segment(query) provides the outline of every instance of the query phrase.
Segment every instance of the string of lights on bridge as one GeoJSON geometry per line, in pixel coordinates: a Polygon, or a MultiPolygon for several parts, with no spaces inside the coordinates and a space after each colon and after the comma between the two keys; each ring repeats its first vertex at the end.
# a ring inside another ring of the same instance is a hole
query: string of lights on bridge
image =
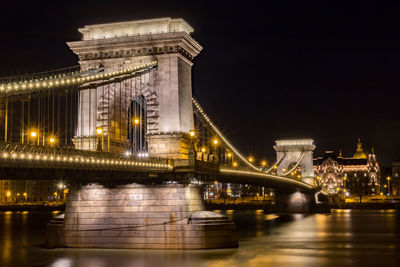
{"type": "MultiPolygon", "coordinates": [[[[247,158],[238,151],[227,139],[215,125],[207,115],[195,98],[192,98],[192,101],[195,107],[200,113],[205,120],[211,127],[214,130],[218,137],[215,137],[212,141],[213,144],[216,145],[219,143],[219,139],[223,141],[223,142],[229,149],[231,151],[239,158],[248,166],[254,170],[268,174],[270,174],[272,170],[276,171],[278,166],[285,156],[285,155],[278,161],[269,168],[265,170],[262,169],[266,167],[267,163],[264,159],[261,162],[261,168],[254,165],[255,160],[253,156],[247,158]]],[[[304,156],[304,152],[299,160],[295,164],[290,170],[283,169],[283,176],[289,176],[300,179],[301,177],[296,170],[304,156]]],[[[238,164],[235,160],[232,164],[233,167],[238,167],[238,164]]],[[[193,130],[190,134],[194,137],[195,133],[193,130]]],[[[228,153],[228,158],[232,157],[232,153],[228,153]]],[[[203,147],[201,150],[203,152],[207,151],[203,147]]]]}
{"type": "Polygon", "coordinates": [[[103,157],[75,155],[67,155],[60,153],[44,153],[26,152],[28,153],[10,151],[6,148],[2,148],[1,157],[5,160],[15,160],[13,161],[22,160],[27,161],[54,162],[60,162],[76,164],[77,163],[81,164],[115,166],[119,167],[123,166],[124,168],[129,167],[135,168],[158,169],[168,170],[172,168],[172,166],[168,164],[162,163],[158,163],[142,161],[137,161],[129,159],[108,159],[103,157]]]}
{"type": "MultiPolygon", "coordinates": [[[[225,137],[206,114],[196,99],[192,98],[192,101],[194,105],[206,121],[216,133],[218,136],[229,149],[247,165],[253,169],[257,171],[261,171],[259,167],[258,167],[251,163],[254,161],[254,157],[249,157],[248,159],[237,150],[225,137]]],[[[212,142],[215,144],[218,144],[219,140],[215,138],[212,142]]],[[[235,161],[232,166],[237,167],[237,163],[235,161]]],[[[266,166],[266,161],[265,164],[266,166]]]]}
{"type": "Polygon", "coordinates": [[[140,66],[134,67],[108,73],[99,73],[85,76],[81,75],[85,72],[82,71],[75,77],[76,74],[72,73],[64,74],[66,76],[59,77],[51,76],[38,79],[34,80],[27,80],[19,82],[14,82],[2,84],[0,86],[0,93],[8,93],[14,91],[26,90],[43,89],[50,89],[67,86],[76,85],[82,85],[89,82],[93,82],[103,80],[107,80],[122,75],[130,74],[143,69],[147,69],[153,67],[157,65],[157,61],[152,61],[152,62],[144,64],[140,66]]]}

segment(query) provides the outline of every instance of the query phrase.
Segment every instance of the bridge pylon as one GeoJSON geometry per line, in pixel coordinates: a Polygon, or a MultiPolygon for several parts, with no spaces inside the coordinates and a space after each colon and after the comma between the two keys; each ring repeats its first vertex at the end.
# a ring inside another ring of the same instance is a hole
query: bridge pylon
{"type": "Polygon", "coordinates": [[[129,118],[128,113],[132,102],[139,97],[144,97],[144,104],[140,119],[141,127],[144,127],[144,142],[138,150],[144,149],[153,157],[158,157],[180,159],[187,159],[190,146],[190,140],[189,131],[194,129],[192,99],[191,69],[195,58],[203,48],[190,36],[194,29],[182,19],[162,18],[147,20],[91,25],[78,29],[82,34],[82,40],[68,43],[69,47],[79,58],[79,62],[82,70],[90,69],[98,66],[104,66],[104,73],[110,73],[156,61],[157,67],[143,75],[122,81],[115,80],[112,84],[99,86],[81,91],[79,100],[80,108],[78,112],[78,128],[74,143],[76,148],[81,149],[95,150],[97,146],[96,128],[102,127],[103,132],[104,151],[121,153],[129,135],[129,118]]]}
{"type": "Polygon", "coordinates": [[[291,175],[300,168],[301,172],[301,177],[302,181],[314,186],[313,152],[315,146],[312,139],[299,139],[295,140],[276,140],[276,145],[274,146],[277,156],[277,161],[281,160],[277,168],[277,175],[291,175]]]}

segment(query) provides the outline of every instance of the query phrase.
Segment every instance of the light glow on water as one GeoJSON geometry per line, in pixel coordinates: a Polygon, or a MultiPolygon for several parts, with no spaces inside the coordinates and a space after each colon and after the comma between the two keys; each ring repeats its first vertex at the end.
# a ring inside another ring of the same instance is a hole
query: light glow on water
{"type": "MultiPolygon", "coordinates": [[[[329,214],[294,214],[290,215],[266,214],[260,211],[229,211],[229,217],[234,220],[237,226],[239,239],[239,249],[205,250],[190,250],[186,251],[174,250],[96,249],[72,249],[68,248],[50,249],[43,248],[44,236],[46,224],[51,218],[57,216],[60,212],[0,212],[0,266],[39,266],[62,267],[76,266],[80,267],[131,266],[168,266],[179,267],[183,266],[218,267],[277,266],[330,266],[334,267],[343,266],[400,266],[398,254],[400,247],[399,238],[400,212],[393,210],[386,211],[336,210],[329,214]]],[[[226,214],[226,211],[218,211],[226,214]]]]}

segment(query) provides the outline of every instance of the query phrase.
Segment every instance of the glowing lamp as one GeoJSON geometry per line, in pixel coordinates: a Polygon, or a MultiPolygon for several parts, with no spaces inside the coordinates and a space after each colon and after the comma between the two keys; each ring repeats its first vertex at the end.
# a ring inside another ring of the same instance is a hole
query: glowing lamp
{"type": "Polygon", "coordinates": [[[262,166],[266,166],[267,164],[267,163],[264,159],[261,163],[262,166]]]}
{"type": "Polygon", "coordinates": [[[97,135],[102,135],[103,131],[102,128],[97,128],[96,131],[97,135]]]}

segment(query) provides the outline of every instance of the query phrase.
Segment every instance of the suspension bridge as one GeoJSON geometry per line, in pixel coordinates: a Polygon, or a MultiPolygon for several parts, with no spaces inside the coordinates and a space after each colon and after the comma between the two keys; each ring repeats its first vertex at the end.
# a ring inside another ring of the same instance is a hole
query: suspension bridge
{"type": "Polygon", "coordinates": [[[67,43],[79,59],[79,66],[58,70],[0,79],[1,116],[0,175],[1,179],[34,179],[67,178],[74,184],[68,196],[65,217],[50,223],[47,238],[49,246],[90,247],[168,248],[212,248],[237,246],[237,239],[231,235],[234,225],[225,217],[214,213],[202,211],[202,196],[198,185],[216,181],[227,183],[250,184],[276,189],[288,209],[310,207],[315,200],[316,191],[309,166],[300,166],[312,156],[313,144],[307,142],[294,152],[285,148],[286,143],[278,143],[276,163],[257,166],[254,160],[243,155],[212,121],[200,104],[192,95],[191,80],[192,61],[203,49],[191,36],[193,29],[182,19],[163,18],[150,20],[92,25],[81,28],[82,40],[67,43]]]}

